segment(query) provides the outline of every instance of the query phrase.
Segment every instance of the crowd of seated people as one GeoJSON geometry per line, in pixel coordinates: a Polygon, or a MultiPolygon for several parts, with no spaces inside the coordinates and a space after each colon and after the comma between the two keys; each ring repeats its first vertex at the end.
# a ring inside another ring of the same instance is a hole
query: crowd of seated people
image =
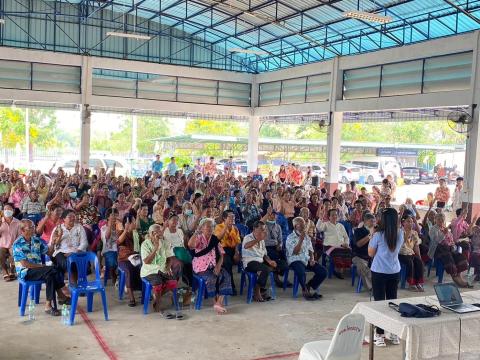
{"type": "MultiPolygon", "coordinates": [[[[4,280],[8,282],[20,278],[49,278],[48,301],[57,293],[64,303],[69,303],[69,295],[63,283],[68,257],[78,252],[91,251],[96,253],[103,267],[103,275],[117,282],[117,267],[125,273],[128,306],[136,306],[135,291],[141,290],[142,277],[153,286],[154,309],[172,318],[162,307],[161,296],[182,284],[188,289],[185,298],[190,298],[195,277],[203,279],[208,293],[214,295],[214,308],[217,314],[227,313],[223,296],[238,295],[234,278],[237,265],[242,265],[244,270],[258,275],[253,298],[260,303],[270,299],[265,285],[272,271],[276,287],[293,285],[282,277],[291,269],[297,278],[305,300],[321,299],[320,287],[327,275],[326,261],[333,264],[333,274],[342,280],[353,264],[368,291],[372,288],[370,268],[371,262],[367,249],[383,210],[390,207],[397,188],[391,178],[385,178],[380,187],[374,186],[370,192],[354,183],[348,184],[343,192],[338,188],[331,196],[322,185],[312,186],[311,169],[304,174],[295,164],[282,165],[277,173],[270,172],[265,178],[257,172],[246,177],[234,176],[234,164],[224,166],[224,171],[218,171],[213,157],[204,165],[198,160],[194,166],[177,168],[174,157],[165,169],[158,155],[150,170],[141,179],[116,176],[115,169],[97,169],[95,173],[80,168],[78,162],[74,174],[67,174],[62,168],[52,169],[46,174],[36,171],[23,175],[0,164],[0,262],[4,280]],[[38,254],[28,255],[24,244],[31,241],[39,243],[38,254]],[[53,265],[42,265],[46,254],[50,257],[53,265]]],[[[452,204],[457,217],[448,227],[445,220],[445,205],[450,201],[450,193],[442,179],[423,220],[413,201],[409,199],[399,207],[399,223],[406,236],[398,257],[405,268],[409,289],[413,291],[424,291],[424,265],[431,260],[440,261],[458,286],[469,287],[463,273],[471,266],[475,268],[476,280],[480,280],[480,220],[477,215],[471,223],[458,200],[464,180],[459,177],[452,204]]]]}

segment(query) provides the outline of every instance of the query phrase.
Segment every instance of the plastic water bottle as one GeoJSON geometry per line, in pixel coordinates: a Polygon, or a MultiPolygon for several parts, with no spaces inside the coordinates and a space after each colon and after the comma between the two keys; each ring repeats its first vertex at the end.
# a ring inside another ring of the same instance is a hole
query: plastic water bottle
{"type": "Polygon", "coordinates": [[[30,300],[28,308],[28,320],[32,321],[35,320],[35,302],[32,300],[30,300]]]}
{"type": "Polygon", "coordinates": [[[469,286],[471,286],[473,285],[474,277],[474,273],[475,269],[472,267],[471,266],[468,270],[466,277],[467,282],[469,286]]]}
{"type": "Polygon", "coordinates": [[[196,297],[196,292],[193,292],[192,290],[191,297],[191,301],[189,305],[190,310],[194,310],[195,309],[196,297]]]}
{"type": "Polygon", "coordinates": [[[178,308],[180,312],[183,308],[184,290],[185,289],[181,288],[177,290],[177,294],[178,308]]]}
{"type": "Polygon", "coordinates": [[[65,325],[66,323],[66,314],[67,308],[65,303],[62,307],[61,312],[61,323],[65,325]]]}
{"type": "Polygon", "coordinates": [[[64,325],[70,325],[70,312],[68,307],[66,306],[68,305],[64,305],[65,309],[65,314],[64,325]]]}

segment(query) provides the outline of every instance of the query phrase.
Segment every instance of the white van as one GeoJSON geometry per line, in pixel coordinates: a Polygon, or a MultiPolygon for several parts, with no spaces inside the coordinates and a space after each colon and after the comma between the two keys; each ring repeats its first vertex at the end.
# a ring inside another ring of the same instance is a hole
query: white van
{"type": "Polygon", "coordinates": [[[372,184],[381,182],[387,175],[391,175],[396,182],[398,178],[401,178],[401,167],[397,160],[393,157],[386,157],[372,156],[370,157],[360,157],[353,159],[350,163],[361,168],[367,184],[372,184]]]}

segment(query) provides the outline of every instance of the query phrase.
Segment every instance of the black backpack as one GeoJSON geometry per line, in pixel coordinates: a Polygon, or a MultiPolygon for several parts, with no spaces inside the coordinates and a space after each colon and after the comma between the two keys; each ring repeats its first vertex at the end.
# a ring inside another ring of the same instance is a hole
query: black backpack
{"type": "Polygon", "coordinates": [[[437,306],[431,306],[423,304],[416,304],[404,303],[396,304],[392,302],[389,302],[389,307],[400,313],[402,317],[428,318],[438,316],[442,313],[437,306]]]}

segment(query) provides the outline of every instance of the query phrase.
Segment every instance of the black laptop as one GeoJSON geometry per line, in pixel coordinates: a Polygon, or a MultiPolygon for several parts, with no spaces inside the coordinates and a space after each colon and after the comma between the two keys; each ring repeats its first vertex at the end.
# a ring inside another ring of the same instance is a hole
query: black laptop
{"type": "Polygon", "coordinates": [[[443,284],[439,284],[433,285],[439,302],[442,307],[457,313],[467,313],[471,312],[480,311],[479,307],[469,304],[464,303],[460,293],[457,287],[454,283],[447,283],[443,284]]]}

